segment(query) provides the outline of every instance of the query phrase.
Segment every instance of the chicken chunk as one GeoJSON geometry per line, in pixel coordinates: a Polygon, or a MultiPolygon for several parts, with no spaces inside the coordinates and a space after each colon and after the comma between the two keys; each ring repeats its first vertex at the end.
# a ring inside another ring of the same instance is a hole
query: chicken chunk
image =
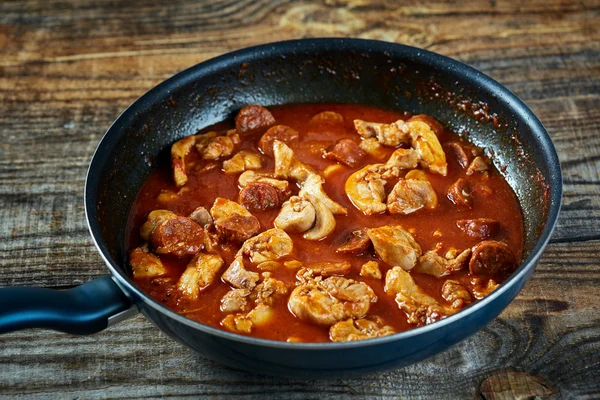
{"type": "Polygon", "coordinates": [[[299,133],[295,130],[287,126],[283,125],[277,125],[268,129],[258,142],[258,146],[261,151],[266,155],[273,156],[273,142],[276,140],[287,143],[293,142],[299,138],[299,133]]]}
{"type": "Polygon", "coordinates": [[[386,197],[385,190],[385,185],[388,179],[399,177],[401,169],[413,168],[417,165],[418,161],[417,155],[413,150],[397,149],[385,164],[371,164],[353,173],[347,180],[345,184],[345,190],[348,197],[357,208],[367,215],[377,214],[385,211],[387,208],[384,202],[386,197]]]}
{"type": "Polygon", "coordinates": [[[331,326],[329,333],[330,339],[335,342],[341,342],[361,340],[385,336],[393,334],[395,332],[391,326],[384,325],[382,320],[356,319],[349,319],[347,320],[338,322],[331,326]]]}
{"type": "MultiPolygon", "coordinates": [[[[196,144],[199,135],[191,135],[183,138],[174,143],[171,147],[171,162],[174,176],[174,180],[177,187],[182,187],[187,183],[188,179],[186,168],[185,158],[196,144]]],[[[217,132],[209,132],[204,136],[215,137],[217,132]]]]}
{"type": "Polygon", "coordinates": [[[247,314],[229,314],[221,321],[221,325],[230,331],[238,333],[243,333],[248,334],[252,332],[253,324],[251,320],[247,314]]]}
{"type": "Polygon", "coordinates": [[[149,252],[147,244],[144,245],[137,248],[130,252],[129,262],[131,267],[134,278],[154,278],[165,275],[167,271],[159,258],[155,255],[149,252]]]}
{"type": "Polygon", "coordinates": [[[315,172],[312,168],[298,160],[293,151],[285,143],[275,140],[274,145],[275,169],[275,177],[283,179],[292,179],[296,180],[301,189],[299,193],[301,197],[305,194],[309,194],[318,198],[334,214],[338,214],[347,215],[347,209],[331,199],[325,192],[322,187],[323,183],[322,177],[315,172]]]}
{"type": "Polygon", "coordinates": [[[223,133],[209,132],[211,133],[200,135],[196,135],[195,147],[204,160],[215,160],[222,157],[226,157],[232,154],[236,146],[240,143],[240,139],[235,130],[230,130],[223,133]]]}
{"type": "Polygon", "coordinates": [[[386,158],[387,151],[385,149],[379,142],[376,138],[372,137],[374,138],[370,138],[362,140],[358,146],[368,154],[380,160],[386,158]]]}
{"type": "Polygon", "coordinates": [[[367,153],[362,149],[361,149],[357,143],[349,139],[344,139],[337,142],[331,151],[324,153],[324,157],[346,165],[353,168],[358,166],[367,153]]]}
{"type": "Polygon", "coordinates": [[[192,299],[197,299],[200,293],[213,283],[224,263],[220,256],[213,254],[208,254],[198,253],[188,264],[185,271],[181,276],[177,285],[178,289],[183,296],[192,299]]]}
{"type": "Polygon", "coordinates": [[[459,228],[469,236],[480,240],[484,240],[496,235],[500,228],[500,223],[495,220],[487,218],[478,218],[476,219],[467,219],[459,220],[455,223],[459,228]]]}
{"type": "Polygon", "coordinates": [[[249,134],[262,129],[265,129],[275,124],[275,119],[271,113],[265,108],[259,105],[247,105],[242,108],[236,116],[235,120],[236,130],[240,135],[249,134]]]}
{"type": "Polygon", "coordinates": [[[234,174],[243,172],[247,170],[256,170],[262,168],[262,159],[260,155],[256,153],[248,151],[242,150],[234,155],[232,158],[223,162],[223,169],[226,174],[234,174]]]}
{"type": "Polygon", "coordinates": [[[163,210],[157,210],[150,213],[147,220],[141,228],[140,233],[142,237],[150,242],[155,252],[159,254],[172,254],[179,257],[189,254],[195,254],[202,250],[205,238],[205,231],[197,224],[191,220],[185,217],[178,216],[169,211],[163,210]]]}
{"type": "Polygon", "coordinates": [[[270,209],[277,208],[281,205],[282,198],[276,188],[267,183],[259,182],[252,182],[247,185],[240,191],[239,200],[243,206],[252,211],[262,211],[270,209]]]}
{"type": "Polygon", "coordinates": [[[460,309],[465,306],[471,303],[472,301],[471,295],[469,293],[458,281],[452,280],[446,280],[442,287],[442,297],[451,304],[451,307],[455,309],[460,309]]]}
{"type": "Polygon", "coordinates": [[[212,225],[213,221],[212,217],[206,208],[199,206],[187,217],[196,223],[201,226],[206,228],[208,226],[212,225]]]}
{"type": "Polygon", "coordinates": [[[489,168],[489,167],[485,160],[480,156],[476,156],[473,160],[467,169],[466,174],[470,176],[476,173],[485,173],[489,168]]]}
{"type": "Polygon", "coordinates": [[[248,256],[253,264],[258,264],[267,261],[274,261],[290,254],[293,248],[293,241],[286,232],[278,228],[274,228],[263,232],[245,241],[239,251],[237,256],[248,256]]]}
{"type": "Polygon", "coordinates": [[[380,279],[382,278],[382,274],[379,267],[379,263],[375,261],[368,261],[361,266],[360,275],[361,276],[368,278],[376,279],[380,279]]]}
{"type": "Polygon", "coordinates": [[[259,279],[259,275],[258,273],[246,270],[244,265],[242,256],[237,256],[224,273],[221,278],[226,282],[238,289],[243,289],[252,290],[256,285],[259,279]]]}
{"type": "Polygon", "coordinates": [[[321,262],[314,263],[305,267],[311,270],[317,275],[324,276],[341,275],[341,276],[345,275],[350,272],[351,268],[351,263],[347,261],[340,262],[321,261],[321,262]]]}
{"type": "Polygon", "coordinates": [[[221,300],[220,305],[220,311],[227,313],[242,312],[246,311],[249,307],[248,301],[248,297],[250,294],[250,290],[246,289],[233,289],[226,293],[221,300]]]}
{"type": "Polygon", "coordinates": [[[274,226],[287,232],[294,233],[299,233],[307,231],[315,224],[316,216],[316,212],[314,207],[310,201],[304,198],[297,196],[293,196],[283,204],[281,210],[274,221],[274,226]]]}
{"type": "Polygon", "coordinates": [[[377,255],[386,263],[392,266],[400,267],[405,270],[410,270],[416,265],[418,257],[422,254],[421,248],[410,233],[399,226],[383,226],[376,228],[368,229],[367,234],[373,243],[377,255]]]}
{"type": "Polygon", "coordinates": [[[357,255],[361,254],[367,250],[371,246],[371,241],[367,234],[367,228],[363,228],[351,232],[343,244],[336,249],[336,253],[357,255]]]}
{"type": "Polygon", "coordinates": [[[393,296],[400,309],[404,311],[408,318],[408,323],[419,325],[429,324],[453,313],[453,310],[442,306],[433,298],[426,294],[414,281],[410,274],[406,271],[399,267],[395,267],[386,272],[385,291],[388,295],[393,296]]]}
{"type": "Polygon", "coordinates": [[[222,239],[234,242],[242,242],[257,234],[260,230],[260,224],[257,218],[252,215],[245,207],[233,201],[222,198],[217,198],[210,210],[218,234],[222,239]]]}
{"type": "Polygon", "coordinates": [[[250,299],[254,301],[257,305],[260,304],[268,305],[272,306],[277,298],[281,298],[286,295],[288,291],[288,287],[285,282],[272,278],[270,273],[268,272],[263,273],[263,280],[254,288],[250,294],[250,299]]]}
{"type": "Polygon", "coordinates": [[[318,277],[314,279],[305,279],[303,283],[296,287],[291,294],[288,301],[288,306],[295,316],[304,321],[308,321],[322,325],[332,325],[339,321],[350,318],[361,318],[368,312],[371,304],[377,301],[377,297],[373,291],[367,284],[342,277],[333,276],[323,280],[318,277]]]}
{"type": "Polygon", "coordinates": [[[436,135],[430,125],[424,122],[416,120],[409,120],[406,124],[406,128],[410,134],[411,140],[411,145],[419,155],[419,163],[423,168],[446,177],[447,171],[447,167],[446,156],[436,135]]]}
{"type": "Polygon", "coordinates": [[[419,258],[419,263],[414,269],[416,272],[428,274],[437,277],[441,277],[462,269],[467,266],[471,253],[471,249],[466,249],[453,259],[447,259],[440,256],[434,251],[432,249],[419,258]]]}
{"type": "Polygon", "coordinates": [[[376,137],[380,144],[385,146],[396,147],[402,143],[409,142],[410,137],[404,128],[404,120],[399,120],[390,124],[379,123],[363,121],[363,120],[356,119],[353,123],[358,134],[364,138],[369,138],[376,137]]]}
{"type": "Polygon", "coordinates": [[[387,209],[392,214],[409,214],[417,211],[421,209],[434,209],[437,205],[438,201],[436,193],[432,186],[427,180],[413,179],[399,180],[390,193],[387,200],[387,209]]]}

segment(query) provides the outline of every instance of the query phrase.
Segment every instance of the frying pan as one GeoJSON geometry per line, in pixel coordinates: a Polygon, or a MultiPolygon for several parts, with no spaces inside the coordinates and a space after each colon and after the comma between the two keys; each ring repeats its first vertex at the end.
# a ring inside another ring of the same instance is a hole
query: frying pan
{"type": "Polygon", "coordinates": [[[27,328],[48,328],[75,334],[90,334],[140,312],[166,334],[209,358],[238,369],[296,378],[326,378],[343,377],[407,365],[437,354],[478,331],[499,314],[515,297],[532,274],[555,226],[560,208],[562,185],[560,166],[556,152],[544,127],[523,102],[503,86],[476,70],[452,59],[421,49],[383,42],[352,39],[308,39],[268,44],[233,52],[199,64],[176,75],[155,87],[135,102],[113,123],[99,143],[89,167],[85,189],[85,210],[92,238],[111,275],[62,292],[37,288],[0,288],[0,333],[27,328]],[[476,145],[484,147],[517,195],[524,217],[524,261],[506,282],[484,299],[441,321],[398,334],[364,341],[341,343],[288,343],[247,337],[206,326],[171,311],[141,291],[129,277],[125,244],[127,215],[138,190],[151,171],[168,160],[168,149],[173,142],[212,124],[231,117],[245,104],[276,105],[290,103],[356,103],[431,115],[476,145]]]}

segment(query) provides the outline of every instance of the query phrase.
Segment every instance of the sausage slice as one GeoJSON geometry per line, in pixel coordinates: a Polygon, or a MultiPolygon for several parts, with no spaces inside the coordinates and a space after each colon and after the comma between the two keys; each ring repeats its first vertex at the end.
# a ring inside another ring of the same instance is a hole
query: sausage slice
{"type": "Polygon", "coordinates": [[[236,130],[240,135],[252,133],[258,130],[267,128],[275,124],[275,119],[271,113],[264,107],[257,105],[248,105],[241,109],[235,118],[236,130]]]}
{"type": "Polygon", "coordinates": [[[481,242],[472,248],[472,256],[469,265],[469,270],[472,275],[480,275],[505,277],[517,268],[517,261],[515,256],[505,243],[497,241],[489,240],[481,242]]]}
{"type": "Polygon", "coordinates": [[[458,220],[456,223],[459,228],[469,236],[477,239],[484,240],[494,236],[498,233],[500,227],[500,223],[495,220],[487,218],[480,218],[476,219],[466,219],[458,220]]]}

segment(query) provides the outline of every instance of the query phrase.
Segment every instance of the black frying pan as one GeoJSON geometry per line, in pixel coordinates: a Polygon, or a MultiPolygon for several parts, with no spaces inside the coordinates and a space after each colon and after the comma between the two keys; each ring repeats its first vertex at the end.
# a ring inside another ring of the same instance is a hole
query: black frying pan
{"type": "Polygon", "coordinates": [[[351,39],[309,39],[269,44],[233,52],[197,65],[174,76],[148,92],[127,109],[106,132],[91,161],[85,188],[85,209],[92,237],[111,274],[68,291],[54,291],[36,288],[9,288],[0,290],[0,332],[39,327],[79,334],[93,333],[140,311],[168,335],[204,355],[233,367],[258,372],[294,377],[330,378],[407,365],[440,352],[481,329],[510,303],[531,275],[556,223],[560,207],[562,184],[558,157],[547,133],[539,121],[523,103],[504,87],[481,73],[459,62],[427,51],[391,43],[351,39]],[[127,216],[137,192],[152,169],[167,158],[168,149],[174,141],[233,115],[245,104],[320,103],[356,103],[431,115],[478,146],[485,147],[516,193],[524,213],[525,233],[524,261],[508,280],[486,298],[439,322],[387,337],[349,343],[285,343],[241,336],[197,323],[169,310],[142,292],[128,276],[125,242],[127,216]]]}

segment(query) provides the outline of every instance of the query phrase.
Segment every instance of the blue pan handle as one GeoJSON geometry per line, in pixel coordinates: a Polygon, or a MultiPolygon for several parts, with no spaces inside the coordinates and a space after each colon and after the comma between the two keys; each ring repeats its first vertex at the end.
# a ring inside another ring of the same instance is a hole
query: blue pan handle
{"type": "Polygon", "coordinates": [[[13,287],[0,289],[0,334],[18,330],[34,328],[46,328],[72,334],[89,334],[101,331],[116,319],[122,321],[124,315],[130,316],[138,312],[132,302],[108,275],[67,290],[57,290],[33,287],[13,287]]]}

